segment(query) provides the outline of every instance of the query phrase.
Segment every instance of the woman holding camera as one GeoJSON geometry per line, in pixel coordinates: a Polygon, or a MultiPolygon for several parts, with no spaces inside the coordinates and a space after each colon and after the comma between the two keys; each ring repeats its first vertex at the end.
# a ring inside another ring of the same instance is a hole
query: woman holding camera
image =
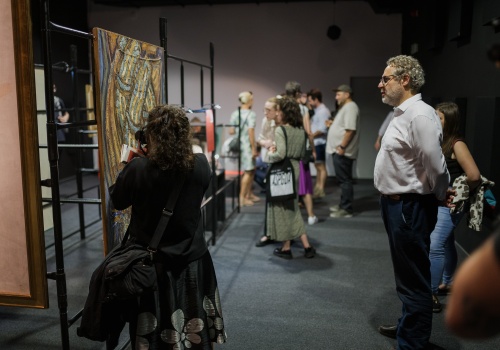
{"type": "Polygon", "coordinates": [[[132,347],[136,349],[170,349],[175,348],[212,349],[213,343],[224,343],[226,339],[216,277],[211,257],[206,245],[200,211],[200,207],[211,178],[211,170],[204,154],[194,154],[192,150],[190,124],[183,110],[177,107],[162,105],[150,110],[145,131],[148,153],[146,158],[137,157],[127,164],[119,175],[115,184],[109,190],[115,208],[122,210],[132,205],[132,215],[128,230],[132,241],[147,246],[152,238],[168,197],[179,184],[179,178],[184,179],[174,210],[155,255],[158,287],[158,299],[153,292],[142,294],[131,313],[129,330],[132,347]]]}

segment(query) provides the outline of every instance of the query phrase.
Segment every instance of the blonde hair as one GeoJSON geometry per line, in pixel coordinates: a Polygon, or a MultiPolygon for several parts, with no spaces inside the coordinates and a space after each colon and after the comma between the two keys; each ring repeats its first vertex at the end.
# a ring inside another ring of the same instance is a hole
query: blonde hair
{"type": "Polygon", "coordinates": [[[249,102],[253,97],[253,96],[252,92],[248,91],[243,91],[245,92],[241,92],[238,97],[240,102],[240,103],[245,104],[249,102]]]}

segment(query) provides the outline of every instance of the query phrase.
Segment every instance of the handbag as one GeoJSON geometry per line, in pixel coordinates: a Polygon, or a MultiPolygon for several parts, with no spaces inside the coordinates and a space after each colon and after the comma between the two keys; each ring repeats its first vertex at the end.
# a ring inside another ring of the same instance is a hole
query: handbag
{"type": "MultiPolygon", "coordinates": [[[[228,150],[231,152],[235,153],[239,153],[240,151],[240,132],[236,135],[234,135],[228,145],[228,150]]],[[[247,117],[244,122],[243,125],[239,126],[239,132],[244,127],[248,120],[249,116],[248,114],[247,117]]],[[[239,120],[241,120],[241,109],[242,108],[238,107],[239,120]]]]}
{"type": "Polygon", "coordinates": [[[108,302],[116,299],[124,300],[136,297],[148,291],[153,291],[157,289],[157,284],[156,271],[154,261],[154,255],[157,251],[158,245],[168,224],[183,183],[184,179],[180,177],[180,183],[175,187],[162,212],[160,219],[153,236],[148,246],[141,245],[128,240],[129,234],[128,230],[121,244],[114,248],[103,262],[104,266],[104,278],[105,298],[104,302],[108,302]]]}
{"type": "MultiPolygon", "coordinates": [[[[268,202],[280,202],[297,198],[294,171],[293,166],[289,158],[285,156],[285,157],[282,161],[271,164],[266,177],[266,193],[268,202]]],[[[281,125],[285,137],[285,141],[287,145],[287,136],[285,128],[281,125]]]]}

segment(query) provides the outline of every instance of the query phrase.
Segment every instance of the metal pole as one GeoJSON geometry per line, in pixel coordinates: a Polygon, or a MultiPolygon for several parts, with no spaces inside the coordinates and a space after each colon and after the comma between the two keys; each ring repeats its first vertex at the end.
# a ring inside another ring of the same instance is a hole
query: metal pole
{"type": "Polygon", "coordinates": [[[180,73],[180,80],[181,98],[181,104],[184,108],[184,100],[185,102],[184,95],[184,64],[185,63],[181,62],[180,73]]]}
{"type": "Polygon", "coordinates": [[[67,294],[63,250],[60,200],[59,185],[59,169],[58,162],[59,158],[57,140],[57,126],[54,119],[54,100],[52,76],[51,45],[51,39],[49,29],[49,0],[40,0],[40,11],[43,15],[42,24],[42,46],[44,61],[45,93],[45,97],[47,113],[47,126],[48,154],[50,167],[51,183],[52,183],[51,190],[53,201],[52,212],[53,210],[53,217],[56,265],[56,280],[61,332],[62,346],[64,350],[70,349],[69,342],[68,317],[67,312],[67,294]]]}
{"type": "MultiPolygon", "coordinates": [[[[78,74],[76,74],[78,61],[77,58],[77,45],[70,45],[70,49],[71,65],[72,69],[71,74],[73,85],[73,95],[74,115],[73,117],[76,121],[80,121],[79,105],[78,90],[78,74]]],[[[78,198],[83,198],[83,183],[82,172],[81,170],[83,166],[82,155],[83,149],[77,149],[77,170],[76,174],[77,190],[77,194],[78,198]]],[[[86,234],[85,231],[85,219],[84,208],[83,203],[79,203],[78,207],[80,230],[80,236],[82,240],[85,239],[86,234]]],[[[82,138],[81,135],[78,135],[79,140],[77,141],[82,142],[82,138]]]]}
{"type": "MultiPolygon", "coordinates": [[[[217,196],[218,182],[216,168],[215,149],[212,153],[212,179],[213,177],[212,188],[213,199],[212,208],[212,245],[216,245],[217,227],[217,196]]],[[[214,84],[214,46],[211,42],[209,47],[210,59],[210,63],[211,67],[210,71],[211,99],[211,106],[213,114],[213,126],[217,125],[216,120],[216,110],[214,107],[215,103],[214,84]]],[[[214,133],[213,138],[216,143],[216,129],[214,126],[213,130],[214,133]]]]}
{"type": "Polygon", "coordinates": [[[200,85],[201,87],[200,92],[201,98],[200,100],[201,104],[201,108],[203,108],[204,104],[204,74],[203,67],[200,67],[200,85]]]}
{"type": "Polygon", "coordinates": [[[164,74],[165,78],[164,87],[164,93],[165,103],[168,104],[168,81],[167,60],[167,22],[166,18],[160,18],[160,38],[161,46],[163,47],[164,51],[164,74]]]}

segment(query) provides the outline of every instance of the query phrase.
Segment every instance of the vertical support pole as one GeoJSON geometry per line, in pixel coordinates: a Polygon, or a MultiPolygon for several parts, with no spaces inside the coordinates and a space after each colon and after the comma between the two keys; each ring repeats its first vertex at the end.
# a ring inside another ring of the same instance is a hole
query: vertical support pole
{"type": "Polygon", "coordinates": [[[166,18],[161,17],[163,18],[160,18],[160,41],[162,48],[163,46],[164,54],[164,74],[165,78],[164,87],[164,95],[165,103],[168,104],[168,80],[167,61],[168,57],[167,56],[167,22],[166,18]]]}
{"type": "MultiPolygon", "coordinates": [[[[237,212],[240,213],[241,204],[240,201],[241,181],[242,181],[241,170],[241,157],[239,152],[238,154],[238,165],[237,170],[238,168],[237,179],[237,212]]],[[[241,106],[239,106],[238,109],[238,124],[237,128],[238,132],[237,138],[238,136],[238,142],[240,145],[240,150],[241,148],[241,106]]]]}
{"type": "MultiPolygon", "coordinates": [[[[212,205],[212,245],[216,245],[217,227],[217,196],[218,184],[215,154],[216,154],[215,149],[212,153],[212,176],[213,180],[212,185],[213,202],[212,205]]],[[[214,84],[214,46],[211,42],[209,47],[210,61],[210,65],[211,67],[210,72],[211,100],[211,106],[213,113],[213,124],[217,126],[216,119],[216,110],[214,107],[215,103],[214,84]]],[[[214,136],[214,141],[217,142],[216,135],[216,127],[213,128],[214,136]]]]}
{"type": "MultiPolygon", "coordinates": [[[[77,49],[77,45],[70,45],[71,70],[71,74],[73,89],[73,109],[74,113],[73,117],[76,122],[80,121],[79,105],[78,86],[78,76],[77,72],[78,68],[77,49]]],[[[78,198],[83,198],[83,183],[82,172],[83,164],[82,155],[83,149],[76,149],[77,155],[77,169],[76,174],[77,190],[77,194],[78,198]]],[[[83,203],[78,203],[79,222],[80,230],[80,236],[82,240],[85,239],[86,234],[85,231],[85,220],[84,207],[83,203]]],[[[82,136],[80,133],[78,136],[79,139],[78,142],[83,144],[82,136]]]]}
{"type": "Polygon", "coordinates": [[[49,0],[40,0],[40,12],[43,16],[41,21],[42,39],[42,47],[44,60],[45,94],[47,117],[47,128],[48,154],[50,167],[52,203],[56,265],[56,280],[61,332],[62,348],[66,350],[70,348],[69,343],[69,335],[67,309],[67,296],[66,281],[64,267],[63,244],[60,201],[59,182],[59,171],[58,162],[59,158],[57,140],[57,126],[55,122],[54,109],[54,100],[52,74],[51,47],[49,4],[49,0]]]}
{"type": "Polygon", "coordinates": [[[200,99],[201,107],[203,110],[204,104],[204,74],[203,67],[200,67],[200,88],[201,86],[200,93],[201,97],[200,99]]]}
{"type": "Polygon", "coordinates": [[[180,81],[181,99],[181,103],[182,107],[184,107],[185,97],[184,99],[185,94],[184,87],[184,63],[185,62],[181,61],[180,74],[180,81]]]}

